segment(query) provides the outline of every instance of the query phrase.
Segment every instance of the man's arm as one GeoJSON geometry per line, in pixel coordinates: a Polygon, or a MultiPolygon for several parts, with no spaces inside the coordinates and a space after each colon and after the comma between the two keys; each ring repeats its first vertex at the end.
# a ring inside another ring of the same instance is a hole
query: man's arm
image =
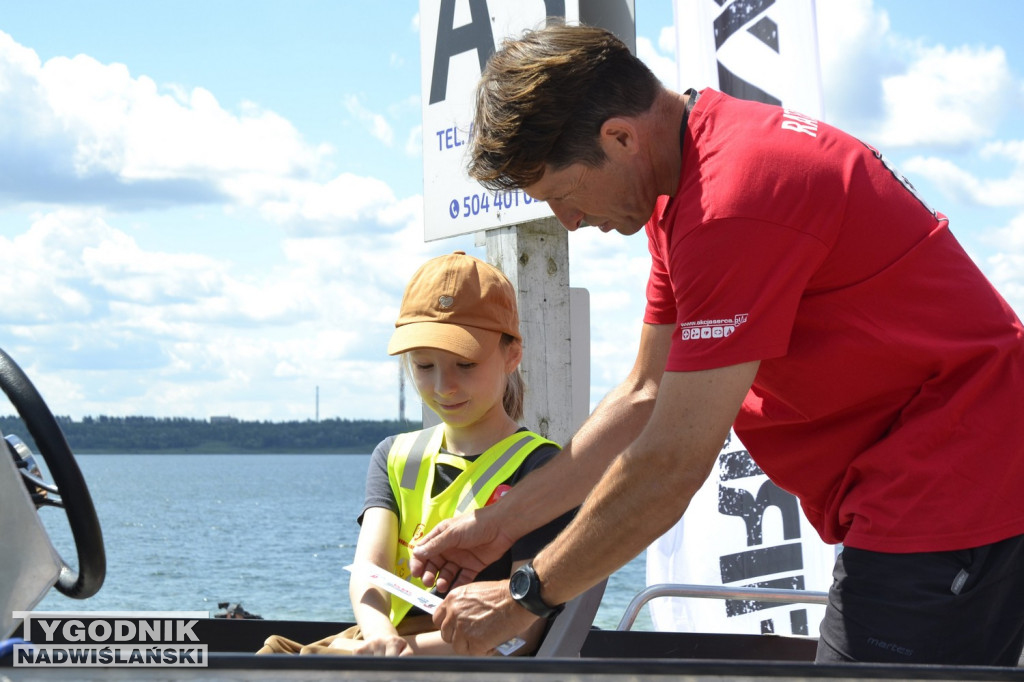
{"type": "MultiPolygon", "coordinates": [[[[541,581],[541,598],[550,605],[563,603],[578,595],[629,561],[677,521],[710,471],[760,364],[753,362],[707,371],[665,373],[652,414],[638,438],[612,463],[572,523],[534,559],[533,565],[541,581]]],[[[478,653],[487,651],[536,618],[512,600],[505,581],[467,585],[451,593],[433,618],[446,641],[451,641],[457,653],[478,653]]]]}
{"type": "Polygon", "coordinates": [[[753,362],[707,371],[666,373],[652,416],[640,437],[615,461],[581,511],[559,539],[540,552],[534,564],[543,586],[542,597],[550,604],[559,604],[575,597],[628,562],[678,521],[692,498],[708,476],[756,374],[759,362],[753,362]]]}
{"type": "Polygon", "coordinates": [[[528,475],[497,503],[441,523],[415,547],[411,567],[413,575],[421,575],[428,586],[436,580],[442,592],[450,585],[466,585],[485,567],[502,555],[517,539],[579,505],[604,473],[612,460],[638,437],[651,414],[669,352],[674,325],[643,325],[636,361],[627,379],[606,396],[561,453],[542,467],[543,475],[528,475]]]}

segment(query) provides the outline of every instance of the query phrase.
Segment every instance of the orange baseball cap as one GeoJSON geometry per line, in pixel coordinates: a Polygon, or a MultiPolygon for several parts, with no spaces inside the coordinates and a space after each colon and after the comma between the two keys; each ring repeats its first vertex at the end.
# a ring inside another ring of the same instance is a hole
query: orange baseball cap
{"type": "Polygon", "coordinates": [[[388,354],[394,355],[420,348],[434,348],[444,350],[475,361],[484,359],[495,351],[503,333],[521,340],[515,292],[510,282],[500,270],[462,251],[456,252],[429,260],[414,274],[406,288],[395,330],[388,345],[388,354]]]}

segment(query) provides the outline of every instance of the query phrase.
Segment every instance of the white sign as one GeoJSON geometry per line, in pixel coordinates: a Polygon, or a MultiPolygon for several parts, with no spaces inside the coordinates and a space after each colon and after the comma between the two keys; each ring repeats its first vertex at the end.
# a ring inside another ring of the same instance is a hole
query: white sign
{"type": "Polygon", "coordinates": [[[713,88],[739,98],[781,105],[819,120],[824,120],[824,111],[818,50],[815,0],[750,0],[741,2],[729,0],[675,0],[677,62],[680,88],[713,88]]]}
{"type": "MultiPolygon", "coordinates": [[[[756,464],[733,432],[720,453],[714,470],[691,501],[681,520],[647,549],[647,585],[670,583],[822,591],[830,588],[836,549],[824,543],[801,511],[796,497],[774,485],[756,464]]],[[[774,603],[739,599],[721,600],[702,598],[667,598],[654,600],[648,605],[656,630],[816,636],[826,607],[819,605],[774,603]]]]}
{"type": "Polygon", "coordinates": [[[493,192],[485,189],[466,174],[468,142],[474,109],[474,91],[484,65],[506,37],[519,36],[524,30],[542,27],[548,17],[562,17],[568,22],[605,26],[634,49],[633,0],[420,0],[424,186],[424,239],[428,241],[552,216],[546,203],[536,202],[519,190],[493,192]]]}
{"type": "MultiPolygon", "coordinates": [[[[797,498],[777,487],[756,465],[734,433],[720,454],[717,468],[694,497],[680,521],[647,550],[647,584],[674,583],[801,589],[825,592],[830,586],[836,549],[823,543],[801,511],[797,498]]],[[[821,93],[814,0],[675,0],[677,55],[680,89],[711,87],[739,98],[782,105],[819,119],[822,115],[821,93]]],[[[825,607],[813,605],[785,605],[744,600],[662,599],[651,602],[650,610],[656,629],[705,632],[768,633],[816,636],[825,607]]]]}

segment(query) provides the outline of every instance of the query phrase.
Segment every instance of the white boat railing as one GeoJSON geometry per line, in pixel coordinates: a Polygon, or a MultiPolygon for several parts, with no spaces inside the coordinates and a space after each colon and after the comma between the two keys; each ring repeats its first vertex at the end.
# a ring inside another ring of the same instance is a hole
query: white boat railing
{"type": "Polygon", "coordinates": [[[783,603],[806,603],[820,605],[828,605],[828,592],[785,589],[744,587],[713,586],[690,584],[661,583],[649,586],[637,594],[629,603],[617,627],[619,631],[630,630],[642,607],[654,598],[669,597],[679,597],[729,599],[783,603]]]}

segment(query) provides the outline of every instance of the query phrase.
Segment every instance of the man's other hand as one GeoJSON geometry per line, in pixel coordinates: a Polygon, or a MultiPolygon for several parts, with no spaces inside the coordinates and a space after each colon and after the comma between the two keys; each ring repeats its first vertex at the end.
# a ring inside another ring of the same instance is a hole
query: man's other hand
{"type": "Polygon", "coordinates": [[[523,632],[539,619],[514,601],[511,596],[507,580],[499,581],[478,582],[455,589],[446,597],[433,616],[433,621],[444,640],[452,645],[456,653],[462,655],[483,655],[492,653],[496,647],[523,632]]]}
{"type": "Polygon", "coordinates": [[[415,545],[410,563],[411,572],[414,576],[421,577],[426,586],[437,585],[438,591],[445,593],[454,588],[469,584],[482,569],[495,562],[512,546],[515,539],[500,531],[500,514],[481,514],[482,510],[474,510],[459,516],[442,521],[415,545]]]}

